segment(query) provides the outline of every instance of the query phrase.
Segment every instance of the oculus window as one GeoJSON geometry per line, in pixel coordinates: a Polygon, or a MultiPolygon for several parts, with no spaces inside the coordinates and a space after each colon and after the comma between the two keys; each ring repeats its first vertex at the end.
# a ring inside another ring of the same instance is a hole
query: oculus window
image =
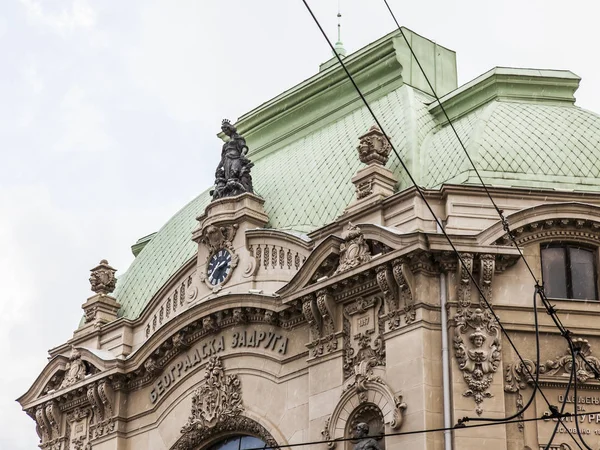
{"type": "Polygon", "coordinates": [[[545,293],[550,298],[593,300],[598,300],[597,291],[596,261],[595,250],[574,244],[550,244],[541,246],[542,273],[545,293]]]}

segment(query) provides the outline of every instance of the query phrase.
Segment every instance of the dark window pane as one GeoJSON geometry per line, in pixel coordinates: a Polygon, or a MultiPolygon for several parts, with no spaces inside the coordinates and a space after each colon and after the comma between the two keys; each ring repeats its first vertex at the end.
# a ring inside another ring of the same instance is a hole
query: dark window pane
{"type": "Polygon", "coordinates": [[[572,298],[577,299],[596,299],[595,273],[594,260],[594,253],[590,250],[570,247],[570,266],[572,289],[572,298]]]}
{"type": "Polygon", "coordinates": [[[567,298],[567,287],[566,268],[565,249],[561,247],[549,247],[542,249],[542,273],[544,286],[544,290],[547,296],[551,298],[567,298]]]}
{"type": "Polygon", "coordinates": [[[264,442],[260,439],[250,436],[246,436],[242,438],[241,450],[257,448],[262,448],[265,446],[265,442],[264,442]]]}
{"type": "Polygon", "coordinates": [[[218,442],[218,443],[212,445],[209,450],[241,450],[257,448],[263,449],[270,450],[262,440],[251,436],[233,436],[235,437],[230,437],[218,442]]]}

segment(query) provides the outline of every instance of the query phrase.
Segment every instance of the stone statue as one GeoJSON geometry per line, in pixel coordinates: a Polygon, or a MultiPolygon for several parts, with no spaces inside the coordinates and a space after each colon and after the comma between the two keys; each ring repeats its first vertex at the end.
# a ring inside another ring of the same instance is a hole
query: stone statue
{"type": "Polygon", "coordinates": [[[359,441],[354,445],[354,450],[382,450],[377,441],[373,437],[368,437],[369,429],[369,425],[363,422],[356,425],[355,437],[359,441]]]}
{"type": "Polygon", "coordinates": [[[221,160],[215,172],[215,188],[210,192],[214,200],[221,198],[239,195],[245,192],[253,193],[252,179],[250,173],[253,164],[246,156],[248,149],[245,139],[237,133],[235,126],[231,124],[229,120],[223,119],[221,128],[224,134],[228,136],[229,140],[223,144],[221,156],[221,160]]]}
{"type": "Polygon", "coordinates": [[[84,379],[86,374],[86,370],[80,354],[73,346],[71,353],[69,360],[65,368],[66,372],[64,377],[59,387],[61,389],[72,385],[84,379]]]}

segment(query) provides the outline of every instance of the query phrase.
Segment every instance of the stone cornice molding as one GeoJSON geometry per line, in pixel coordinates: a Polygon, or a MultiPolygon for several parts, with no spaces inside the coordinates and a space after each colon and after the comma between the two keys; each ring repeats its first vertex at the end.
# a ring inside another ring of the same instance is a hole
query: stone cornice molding
{"type": "MultiPolygon", "coordinates": [[[[70,386],[61,388],[59,387],[60,383],[50,393],[44,394],[43,392],[47,385],[55,376],[60,375],[55,379],[62,379],[61,372],[66,372],[69,361],[69,357],[65,355],[56,355],[48,362],[26,393],[16,400],[22,405],[37,404],[39,398],[43,401],[63,395],[84,385],[90,380],[98,378],[98,373],[88,375],[82,380],[70,386]]],[[[77,350],[81,356],[81,360],[90,365],[94,371],[101,373],[116,367],[118,363],[117,359],[104,360],[88,349],[83,347],[78,347],[77,350]]]]}
{"type": "Polygon", "coordinates": [[[289,283],[277,291],[277,294],[283,297],[295,292],[305,286],[309,283],[313,274],[326,259],[332,254],[339,255],[340,251],[340,245],[344,242],[340,237],[331,235],[325,239],[313,250],[296,275],[291,279],[289,283]]]}
{"type": "MultiPolygon", "coordinates": [[[[296,283],[287,285],[278,292],[282,297],[282,301],[286,304],[310,294],[314,294],[319,290],[325,288],[336,288],[348,284],[348,280],[360,279],[364,282],[370,281],[370,276],[374,276],[378,267],[389,264],[399,258],[404,258],[413,273],[424,273],[431,276],[447,269],[443,258],[452,250],[443,236],[423,233],[412,233],[404,236],[406,245],[396,250],[392,249],[388,253],[376,255],[368,262],[350,270],[321,279],[315,283],[303,286],[301,281],[309,281],[313,272],[319,266],[309,265],[308,259],[298,275],[299,279],[294,278],[296,283]]],[[[489,246],[479,247],[473,239],[463,236],[451,236],[456,247],[460,253],[487,254],[495,255],[496,261],[496,271],[501,272],[515,263],[519,256],[518,250],[509,246],[489,246]],[[469,238],[468,245],[463,244],[469,238]]],[[[322,255],[319,261],[324,261],[327,255],[322,255]]],[[[340,293],[336,294],[336,298],[341,297],[340,293]]]]}
{"type": "MultiPolygon", "coordinates": [[[[586,222],[583,225],[589,224],[589,227],[593,229],[592,224],[600,224],[600,206],[587,203],[577,202],[566,202],[564,203],[552,203],[539,205],[522,210],[508,216],[507,219],[513,232],[523,235],[527,231],[526,227],[537,224],[539,224],[536,228],[548,221],[555,221],[547,227],[550,228],[555,227],[560,228],[561,220],[573,221],[574,229],[577,225],[576,222],[582,220],[586,222]],[[523,229],[520,233],[518,229],[523,229]]],[[[500,221],[499,221],[477,236],[477,241],[483,245],[508,245],[505,238],[506,234],[500,221]]],[[[600,227],[596,227],[596,230],[600,231],[600,227]]]]}
{"type": "Polygon", "coordinates": [[[68,358],[63,355],[57,355],[47,365],[27,392],[17,400],[26,408],[41,402],[63,395],[67,395],[92,381],[108,376],[118,377],[127,374],[136,379],[136,387],[150,381],[151,377],[147,376],[148,369],[145,365],[150,358],[159,354],[158,360],[163,360],[165,365],[184,348],[194,342],[213,333],[226,329],[239,323],[235,311],[243,313],[246,323],[262,323],[270,325],[277,324],[283,329],[290,329],[302,325],[305,321],[302,314],[300,301],[282,305],[279,299],[268,296],[246,294],[244,295],[227,295],[216,298],[209,302],[193,305],[180,320],[169,322],[154,334],[137,350],[127,358],[115,358],[111,360],[103,360],[86,348],[78,348],[84,361],[88,361],[101,371],[97,374],[93,375],[67,388],[57,390],[51,394],[36,400],[48,382],[56,372],[67,369],[68,358]],[[213,327],[207,327],[207,318],[213,327]]]}

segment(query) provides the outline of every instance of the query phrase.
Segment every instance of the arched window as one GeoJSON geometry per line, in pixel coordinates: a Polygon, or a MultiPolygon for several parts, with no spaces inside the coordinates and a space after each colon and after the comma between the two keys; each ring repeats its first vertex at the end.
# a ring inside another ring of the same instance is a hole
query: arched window
{"type": "Polygon", "coordinates": [[[238,436],[229,437],[217,442],[206,449],[207,450],[238,450],[261,449],[269,449],[266,443],[260,439],[252,436],[238,436]]]}
{"type": "Polygon", "coordinates": [[[543,244],[541,248],[542,274],[545,292],[548,297],[553,298],[593,300],[598,300],[596,265],[596,250],[591,248],[572,243],[543,244]]]}
{"type": "MultiPolygon", "coordinates": [[[[377,405],[370,403],[364,403],[355,409],[350,415],[346,424],[345,437],[353,438],[355,435],[356,428],[359,423],[366,423],[369,427],[369,432],[368,436],[377,439],[382,450],[385,450],[385,440],[381,436],[385,433],[384,418],[382,412],[377,405]]],[[[349,450],[353,449],[355,443],[351,440],[345,443],[345,448],[349,450]]]]}

